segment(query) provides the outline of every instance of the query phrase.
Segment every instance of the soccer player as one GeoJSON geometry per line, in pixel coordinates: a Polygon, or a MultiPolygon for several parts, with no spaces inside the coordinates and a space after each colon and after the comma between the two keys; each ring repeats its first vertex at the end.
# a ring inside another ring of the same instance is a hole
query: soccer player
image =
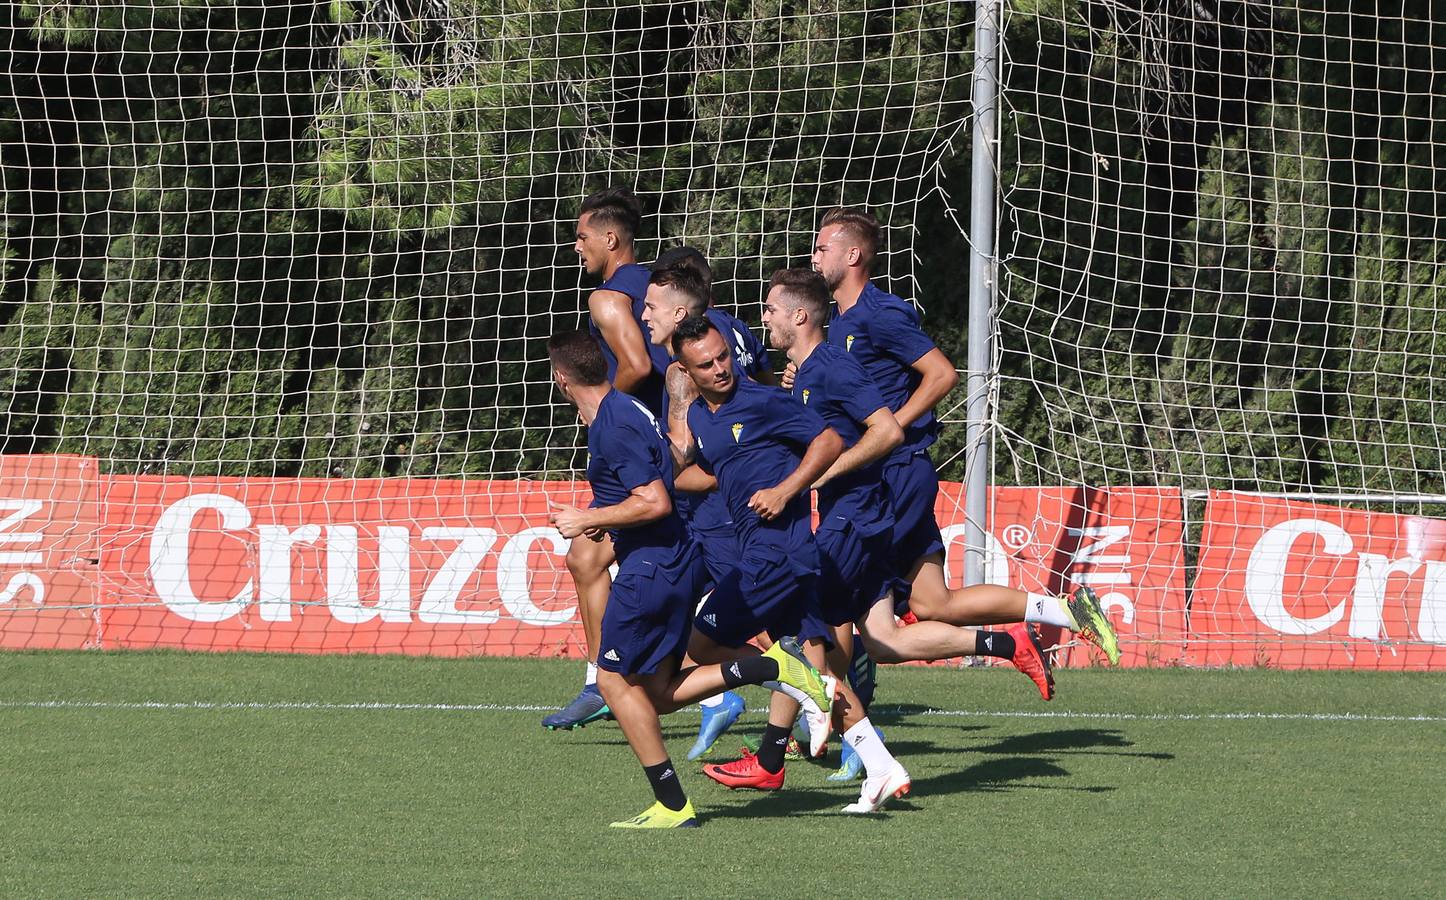
{"type": "Polygon", "coordinates": [[[607,382],[605,358],[597,341],[584,331],[558,333],[547,343],[555,384],[588,427],[588,476],[595,500],[586,510],[552,502],[551,521],[563,536],[574,540],[611,531],[619,568],[602,617],[598,685],[652,786],[656,802],[638,816],[612,825],[623,828],[697,827],[699,819],[685,795],[663,744],[658,716],[734,686],[781,680],[826,706],[830,700],[827,684],[814,669],[774,647],[766,654],[736,654],[723,665],[679,667],[689,634],[693,608],[705,576],[698,552],[671,505],[675,456],[654,415],[635,399],[615,389],[607,382]]]}
{"type": "MultiPolygon", "coordinates": [[[[653,345],[667,349],[677,325],[689,316],[706,316],[724,336],[734,355],[735,372],[766,385],[776,381],[768,366],[767,350],[743,322],[712,305],[711,269],[700,252],[690,247],[680,247],[664,252],[653,265],[642,316],[653,345]]],[[[723,500],[715,491],[700,495],[681,493],[675,504],[702,552],[713,585],[717,583],[736,565],[739,555],[735,529],[723,500]]],[[[704,700],[698,737],[686,756],[690,761],[706,754],[719,737],[738,720],[746,705],[741,695],[730,692],[704,700]]],[[[686,403],[669,404],[670,430],[681,435],[674,440],[687,443],[686,403]]]]}
{"type": "Polygon", "coordinates": [[[840,348],[826,342],[824,327],[832,300],[822,276],[805,268],[777,271],[772,278],[763,316],[771,344],[785,353],[795,369],[791,392],[843,437],[847,449],[816,483],[820,519],[816,534],[823,570],[819,594],[825,620],[833,630],[838,653],[847,654],[856,623],[875,660],[891,663],[975,655],[1009,659],[1047,695],[1050,671],[1029,628],[1018,623],[1005,633],[981,632],[929,620],[901,629],[894,625],[891,585],[893,578],[891,543],[895,521],[882,479],[885,458],[904,441],[904,432],[879,392],[857,361],[840,348]]]}
{"type": "MultiPolygon", "coordinates": [[[[663,418],[665,398],[663,372],[668,363],[667,354],[656,351],[647,340],[641,314],[650,271],[636,262],[634,240],[641,227],[642,209],[639,199],[626,187],[612,187],[586,197],[580,208],[574,248],[588,274],[604,280],[588,297],[589,332],[601,342],[608,381],[620,390],[639,398],[656,417],[663,418]]],[[[616,559],[610,540],[605,535],[599,540],[573,541],[567,555],[567,566],[575,584],[590,659],[596,657],[601,619],[610,584],[608,568],[616,559]]],[[[583,689],[567,706],[543,719],[544,728],[569,730],[609,716],[610,712],[596,685],[596,664],[588,662],[583,689]]]]}
{"type": "Polygon", "coordinates": [[[1064,627],[1100,647],[1112,664],[1118,664],[1119,654],[1115,632],[1090,588],[1083,587],[1064,599],[993,585],[977,585],[950,591],[944,579],[942,538],[933,510],[939,479],[927,452],[938,432],[932,409],[958,382],[953,364],[922,330],[915,307],[872,284],[869,275],[879,242],[879,222],[865,211],[838,207],[825,214],[813,248],[812,268],[822,275],[836,303],[837,313],[828,327],[828,341],[858,361],[876,385],[905,432],[905,441],[885,460],[884,475],[896,516],[893,538],[896,568],[908,578],[908,605],[918,618],[960,625],[1004,624],[1021,621],[1064,627]]]}
{"type": "MultiPolygon", "coordinates": [[[[679,475],[679,489],[699,489],[714,483],[726,502],[737,532],[740,554],[737,566],[722,579],[699,611],[688,655],[699,662],[710,661],[723,649],[743,647],[755,634],[766,631],[777,649],[785,636],[796,635],[812,662],[827,675],[833,674],[826,653],[827,628],[818,617],[816,589],[820,563],[811,525],[809,487],[833,467],[842,449],[842,439],[815,413],[778,390],[736,377],[731,353],[718,329],[705,317],[691,317],[678,324],[672,336],[673,352],[701,395],[688,408],[686,420],[697,464],[679,475]]],[[[908,773],[883,746],[849,685],[835,680],[842,703],[835,706],[845,740],[854,744],[868,772],[870,789],[878,795],[845,807],[846,812],[870,812],[890,796],[903,796],[911,787],[908,773]]],[[[776,692],[758,755],[748,753],[732,763],[704,766],[705,774],[727,786],[774,790],[784,785],[784,751],[798,709],[785,694],[776,692]]]]}

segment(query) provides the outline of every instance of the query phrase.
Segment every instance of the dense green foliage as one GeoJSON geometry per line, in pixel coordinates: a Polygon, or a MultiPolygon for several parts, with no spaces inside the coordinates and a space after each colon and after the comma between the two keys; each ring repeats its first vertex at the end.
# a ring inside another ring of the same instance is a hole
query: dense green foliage
{"type": "MultiPolygon", "coordinates": [[[[427,3],[69,2],[7,5],[0,57],[0,267],[0,387],[7,395],[0,451],[92,453],[112,471],[353,476],[559,474],[577,466],[578,430],[551,392],[539,342],[555,328],[580,322],[586,282],[569,248],[577,200],[606,183],[632,183],[651,207],[641,256],[681,239],[703,246],[718,265],[719,300],[755,321],[761,280],[807,253],[820,210],[842,201],[874,208],[889,225],[883,268],[893,289],[919,299],[938,342],[962,364],[973,3],[837,0],[804,8],[772,0],[679,4],[586,0],[427,3]]],[[[1444,191],[1446,41],[1424,7],[1363,14],[1231,0],[1200,14],[1174,0],[1126,6],[1102,0],[1015,0],[1005,18],[998,480],[1441,492],[1444,365],[1437,199],[1444,191]]],[[[954,410],[937,458],[956,475],[963,433],[954,410]]]]}

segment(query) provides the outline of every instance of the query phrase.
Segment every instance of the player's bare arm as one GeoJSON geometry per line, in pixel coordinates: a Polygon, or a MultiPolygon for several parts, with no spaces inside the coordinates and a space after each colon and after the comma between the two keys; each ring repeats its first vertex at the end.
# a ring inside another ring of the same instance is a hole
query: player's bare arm
{"type": "Polygon", "coordinates": [[[707,493],[717,489],[717,481],[715,476],[709,474],[697,465],[689,465],[677,474],[674,481],[675,490],[690,493],[707,493]]]}
{"type": "Polygon", "coordinates": [[[927,412],[931,411],[958,383],[960,377],[951,360],[940,350],[935,347],[910,366],[922,376],[922,380],[904,405],[895,413],[895,417],[901,427],[906,428],[927,412]]]}
{"type": "Polygon", "coordinates": [[[672,503],[664,482],[660,479],[633,489],[628,498],[619,504],[589,509],[581,509],[549,500],[552,511],[549,515],[549,520],[565,538],[571,539],[595,531],[636,527],[662,519],[672,510],[672,503]]]}
{"type": "Polygon", "coordinates": [[[797,468],[777,485],[756,492],[749,500],[749,506],[763,521],[769,521],[778,517],[793,498],[813,484],[838,458],[843,450],[843,439],[831,428],[827,428],[811,441],[797,468]]]}
{"type": "Polygon", "coordinates": [[[687,423],[687,410],[699,395],[696,385],[681,364],[675,362],[668,367],[665,376],[665,383],[669,398],[668,423],[668,436],[675,463],[675,476],[691,465],[696,457],[696,442],[687,423]]]}
{"type": "Polygon", "coordinates": [[[865,430],[856,443],[842,453],[834,463],[812,486],[817,488],[842,475],[884,458],[904,441],[904,431],[887,407],[881,407],[864,420],[865,430]]]}
{"type": "Polygon", "coordinates": [[[651,363],[641,329],[632,313],[631,299],[624,293],[608,290],[594,290],[589,297],[589,310],[592,320],[617,358],[617,368],[613,386],[625,392],[631,392],[642,384],[651,371],[651,363]]]}

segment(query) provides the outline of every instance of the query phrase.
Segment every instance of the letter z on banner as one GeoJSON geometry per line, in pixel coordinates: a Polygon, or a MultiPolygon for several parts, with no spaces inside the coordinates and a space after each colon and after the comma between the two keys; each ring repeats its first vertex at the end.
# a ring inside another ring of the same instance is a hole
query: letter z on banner
{"type": "Polygon", "coordinates": [[[1290,668],[1424,669],[1446,667],[1446,521],[1216,491],[1209,496],[1190,620],[1190,662],[1205,665],[1272,666],[1290,668]]]}

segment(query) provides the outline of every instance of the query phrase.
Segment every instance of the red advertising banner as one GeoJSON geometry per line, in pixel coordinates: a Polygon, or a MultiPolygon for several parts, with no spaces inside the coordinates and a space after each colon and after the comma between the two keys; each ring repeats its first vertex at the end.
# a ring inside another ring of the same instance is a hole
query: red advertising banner
{"type": "MultiPolygon", "coordinates": [[[[583,505],[589,497],[583,483],[384,479],[179,478],[99,475],[94,459],[0,456],[0,648],[161,647],[220,650],[582,656],[583,644],[574,589],[564,561],[568,544],[545,521],[548,497],[583,505]]],[[[1168,488],[995,488],[987,568],[990,581],[1053,594],[1086,584],[1096,589],[1120,632],[1125,664],[1266,665],[1290,667],[1446,668],[1446,522],[1226,493],[1211,494],[1188,614],[1182,500],[1168,488]]],[[[951,583],[959,584],[964,533],[961,488],[945,483],[937,501],[951,583]]],[[[1067,653],[1070,664],[1094,659],[1092,648],[1067,653]]]]}
{"type": "Polygon", "coordinates": [[[101,633],[97,612],[97,518],[94,495],[96,462],[92,459],[74,456],[0,456],[0,648],[74,649],[94,645],[101,633]]]}
{"type": "Polygon", "coordinates": [[[1190,617],[1191,644],[1187,660],[1193,664],[1325,668],[1418,669],[1446,667],[1446,521],[1222,492],[1210,494],[1190,617]]]}
{"type": "Polygon", "coordinates": [[[361,480],[120,477],[107,478],[102,502],[104,591],[102,622],[105,646],[301,652],[391,652],[445,655],[576,655],[581,640],[574,587],[563,563],[568,543],[546,524],[547,497],[584,505],[590,497],[574,482],[509,482],[388,479],[361,480]]]}
{"type": "MultiPolygon", "coordinates": [[[[1094,588],[1120,634],[1122,665],[1136,666],[1175,662],[1182,656],[1185,638],[1185,579],[1182,499],[1178,490],[1142,487],[1128,488],[1004,487],[992,489],[992,516],[987,573],[990,582],[1053,595],[1084,585],[1094,588]]],[[[936,509],[948,550],[947,565],[950,585],[962,584],[964,522],[962,485],[943,483],[936,509]]],[[[1084,647],[1067,655],[1068,662],[1078,664],[1088,658],[1084,647]]],[[[1047,645],[1060,640],[1057,629],[1044,635],[1047,645]]]]}

